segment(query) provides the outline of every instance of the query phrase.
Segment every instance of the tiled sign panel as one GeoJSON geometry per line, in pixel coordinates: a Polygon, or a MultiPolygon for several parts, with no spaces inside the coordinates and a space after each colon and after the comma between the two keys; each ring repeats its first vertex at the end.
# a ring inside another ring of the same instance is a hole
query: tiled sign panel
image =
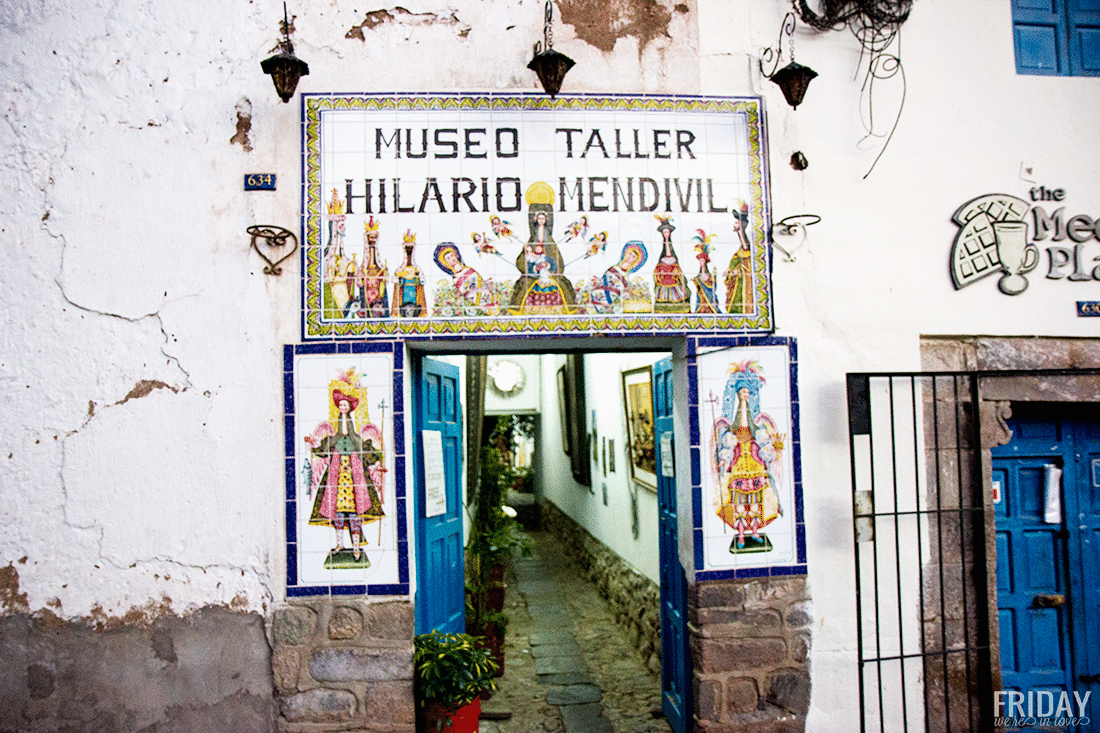
{"type": "Polygon", "coordinates": [[[695,542],[702,545],[702,571],[711,577],[736,577],[804,572],[805,554],[801,507],[801,481],[798,473],[797,402],[793,345],[780,343],[732,348],[698,339],[697,346],[695,384],[699,430],[699,470],[702,525],[695,542]]]}
{"type": "Polygon", "coordinates": [[[710,330],[769,331],[773,328],[766,235],[768,224],[763,120],[760,99],[656,97],[432,96],[305,96],[305,160],[304,335],[306,339],[411,334],[609,332],[710,330]]]}
{"type": "Polygon", "coordinates": [[[341,594],[399,594],[408,590],[408,560],[402,466],[404,459],[403,435],[394,433],[395,423],[403,424],[400,400],[395,400],[403,373],[391,344],[329,344],[286,347],[288,593],[292,595],[341,594]]]}

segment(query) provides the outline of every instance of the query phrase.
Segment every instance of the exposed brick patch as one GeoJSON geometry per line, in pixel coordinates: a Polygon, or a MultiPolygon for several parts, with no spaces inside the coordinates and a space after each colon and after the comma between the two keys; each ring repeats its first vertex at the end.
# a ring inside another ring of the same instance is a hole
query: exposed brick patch
{"type": "Polygon", "coordinates": [[[670,38],[669,27],[673,12],[657,0],[633,0],[629,2],[608,2],[604,0],[558,0],[562,23],[573,26],[577,37],[605,53],[611,53],[617,41],[621,38],[632,36],[638,39],[639,54],[650,43],[659,38],[670,38]]]}
{"type": "Polygon", "coordinates": [[[29,610],[27,593],[20,593],[20,584],[18,570],[10,562],[7,567],[0,567],[0,604],[6,610],[16,612],[25,612],[29,610]]]}

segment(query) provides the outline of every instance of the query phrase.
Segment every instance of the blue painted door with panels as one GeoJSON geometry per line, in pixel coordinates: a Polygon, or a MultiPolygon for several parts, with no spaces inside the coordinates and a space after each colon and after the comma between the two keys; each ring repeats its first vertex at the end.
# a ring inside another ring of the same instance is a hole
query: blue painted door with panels
{"type": "Polygon", "coordinates": [[[417,634],[438,629],[443,632],[456,633],[465,631],[463,500],[461,491],[463,430],[460,396],[460,372],[457,366],[426,358],[413,359],[413,377],[417,392],[413,438],[417,504],[417,586],[415,608],[417,634]]]}
{"type": "Polygon", "coordinates": [[[662,609],[661,622],[662,657],[662,706],[669,725],[677,733],[684,733],[692,728],[691,668],[688,648],[686,608],[687,580],[678,553],[678,526],[674,450],[673,391],[673,374],[671,358],[654,363],[652,375],[653,388],[659,528],[660,588],[662,609]]]}
{"type": "Polygon", "coordinates": [[[1015,404],[1009,425],[1014,434],[1008,445],[993,448],[993,486],[996,532],[998,616],[1003,690],[1027,693],[1049,692],[1055,705],[1064,695],[1075,704],[1089,695],[1085,712],[1090,724],[1073,729],[1100,731],[1100,501],[1100,410],[1071,405],[1015,404]]]}

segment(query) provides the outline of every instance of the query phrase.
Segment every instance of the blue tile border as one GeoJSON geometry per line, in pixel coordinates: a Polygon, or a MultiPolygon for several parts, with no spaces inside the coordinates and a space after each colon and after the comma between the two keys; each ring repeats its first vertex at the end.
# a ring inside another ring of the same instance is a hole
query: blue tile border
{"type": "MultiPolygon", "coordinates": [[[[404,355],[407,344],[429,340],[446,340],[439,337],[418,337],[404,336],[388,340],[376,339],[368,342],[318,341],[284,346],[285,472],[287,508],[287,597],[310,597],[332,595],[405,596],[409,594],[411,571],[411,541],[408,523],[408,493],[405,478],[408,458],[405,445],[404,355]],[[296,551],[294,500],[297,492],[298,468],[294,463],[294,356],[306,354],[338,354],[389,353],[393,355],[394,435],[394,514],[397,519],[398,561],[399,584],[299,585],[296,551]]],[[[693,543],[693,561],[696,581],[806,575],[807,569],[803,496],[797,369],[797,343],[794,338],[764,334],[717,334],[692,332],[686,335],[689,398],[694,400],[689,418],[692,496],[691,516],[693,543]],[[797,564],[704,571],[702,524],[705,510],[702,492],[703,450],[698,398],[698,371],[695,359],[713,350],[754,346],[785,346],[788,350],[790,365],[791,435],[797,564]]],[[[521,338],[545,338],[537,334],[488,334],[477,338],[515,342],[521,338]]],[[[669,333],[655,332],[651,334],[630,333],[622,335],[634,338],[647,335],[667,338],[669,333]]],[[[557,348],[572,337],[556,334],[553,338],[557,348]]],[[[582,339],[589,340],[591,336],[576,336],[576,346],[582,339]]],[[[458,335],[455,340],[469,339],[458,335]]]]}
{"type": "Polygon", "coordinates": [[[286,500],[291,501],[296,499],[297,473],[295,466],[295,459],[291,457],[284,458],[285,468],[286,494],[286,500]]]}
{"type": "Polygon", "coordinates": [[[352,596],[367,595],[368,586],[364,584],[351,584],[349,585],[335,585],[331,586],[331,595],[336,596],[352,596]]]}
{"type": "Polygon", "coordinates": [[[739,580],[774,577],[805,576],[807,572],[807,567],[804,563],[796,565],[770,566],[696,572],[696,582],[701,582],[717,580],[739,580]]]}
{"type": "MultiPolygon", "coordinates": [[[[372,584],[301,584],[298,565],[297,521],[298,471],[295,452],[296,417],[294,411],[295,357],[301,355],[354,354],[391,354],[395,365],[402,363],[405,343],[399,340],[375,340],[366,344],[334,341],[284,345],[284,480],[286,484],[285,531],[287,556],[286,561],[287,597],[408,595],[410,576],[406,505],[404,438],[404,412],[395,410],[393,415],[394,435],[394,491],[392,515],[396,524],[399,583],[372,584]]],[[[394,402],[400,399],[403,405],[404,371],[395,367],[392,378],[394,402]]]]}
{"type": "Polygon", "coordinates": [[[687,337],[689,393],[698,399],[698,379],[697,358],[713,351],[745,347],[782,346],[788,350],[789,372],[789,396],[791,408],[791,434],[789,438],[793,468],[792,484],[794,501],[795,551],[800,564],[716,570],[704,570],[703,541],[702,525],[704,513],[702,485],[703,451],[700,421],[700,405],[694,401],[689,417],[690,445],[692,460],[692,515],[696,580],[747,578],[806,574],[806,547],[803,502],[800,430],[800,414],[798,402],[797,355],[797,343],[794,338],[773,335],[732,334],[724,336],[696,335],[687,337]]]}
{"type": "Polygon", "coordinates": [[[328,586],[288,586],[287,591],[288,597],[307,597],[326,596],[330,595],[330,590],[328,586]]]}

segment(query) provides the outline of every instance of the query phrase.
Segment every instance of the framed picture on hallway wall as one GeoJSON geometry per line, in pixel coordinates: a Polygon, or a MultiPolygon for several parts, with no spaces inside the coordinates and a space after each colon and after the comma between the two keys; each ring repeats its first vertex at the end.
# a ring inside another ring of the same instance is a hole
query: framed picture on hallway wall
{"type": "Polygon", "coordinates": [[[656,491],[656,458],[653,410],[651,365],[624,372],[622,376],[625,414],[627,426],[627,445],[629,457],[629,471],[631,479],[652,491],[656,491]]]}

